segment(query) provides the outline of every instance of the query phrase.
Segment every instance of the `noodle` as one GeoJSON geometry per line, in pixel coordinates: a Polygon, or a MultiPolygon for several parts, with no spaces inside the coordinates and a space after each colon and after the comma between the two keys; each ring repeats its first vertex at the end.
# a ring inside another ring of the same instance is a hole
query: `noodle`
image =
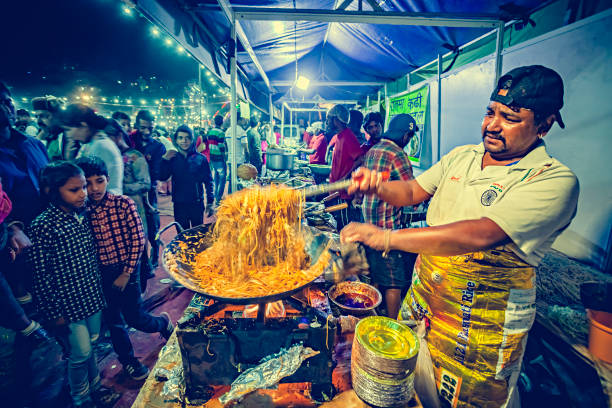
{"type": "Polygon", "coordinates": [[[257,187],[243,190],[230,195],[222,201],[217,214],[217,221],[211,235],[212,245],[202,252],[196,255],[192,266],[199,285],[205,293],[222,297],[235,298],[260,297],[295,289],[308,283],[321,274],[331,257],[326,250],[314,265],[309,267],[311,261],[305,249],[306,244],[302,236],[300,224],[304,197],[301,192],[284,187],[272,186],[264,188],[257,187]]]}

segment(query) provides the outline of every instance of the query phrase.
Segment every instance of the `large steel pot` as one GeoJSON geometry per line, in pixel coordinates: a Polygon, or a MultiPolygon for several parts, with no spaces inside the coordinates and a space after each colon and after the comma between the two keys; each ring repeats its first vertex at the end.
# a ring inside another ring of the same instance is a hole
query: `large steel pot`
{"type": "Polygon", "coordinates": [[[271,152],[269,150],[266,154],[266,168],[270,170],[278,171],[291,170],[293,169],[294,161],[295,154],[290,152],[282,151],[275,151],[271,152]]]}

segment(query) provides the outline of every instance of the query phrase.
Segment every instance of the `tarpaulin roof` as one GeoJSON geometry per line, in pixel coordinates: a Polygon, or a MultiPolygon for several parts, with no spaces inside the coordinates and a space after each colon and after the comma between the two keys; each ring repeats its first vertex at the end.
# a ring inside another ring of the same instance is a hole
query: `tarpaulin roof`
{"type": "MultiPolygon", "coordinates": [[[[240,24],[256,58],[270,80],[275,100],[287,94],[296,78],[296,60],[297,73],[319,83],[305,91],[295,89],[291,91],[293,97],[311,99],[319,96],[324,99],[357,100],[381,86],[375,84],[391,81],[431,61],[436,57],[491,31],[492,27],[455,27],[307,21],[268,21],[239,19],[240,24]],[[371,86],[342,86],[346,83],[365,82],[371,86]]],[[[479,17],[502,21],[529,16],[530,12],[542,6],[544,2],[533,0],[464,0],[318,0],[226,0],[233,11],[270,8],[269,19],[279,14],[279,9],[296,12],[303,10],[331,11],[340,8],[357,13],[358,4],[363,3],[363,12],[373,14],[372,2],[381,16],[375,22],[389,22],[383,15],[397,13],[431,13],[423,16],[479,17]]],[[[204,59],[192,49],[192,53],[228,83],[226,65],[227,45],[231,39],[230,22],[216,0],[195,1],[185,0],[139,0],[136,5],[178,39],[182,39],[215,55],[204,59]],[[174,22],[167,20],[172,15],[174,22]]],[[[252,97],[254,84],[260,91],[267,92],[267,88],[251,56],[240,45],[237,59],[243,75],[250,84],[252,97]]]]}

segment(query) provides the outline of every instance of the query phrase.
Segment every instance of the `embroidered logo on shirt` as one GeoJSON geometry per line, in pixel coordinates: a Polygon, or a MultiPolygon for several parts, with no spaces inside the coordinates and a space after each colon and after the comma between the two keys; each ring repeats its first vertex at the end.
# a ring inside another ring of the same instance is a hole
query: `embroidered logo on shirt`
{"type": "Polygon", "coordinates": [[[481,197],[481,204],[485,206],[489,206],[494,202],[497,197],[498,194],[494,189],[485,190],[481,197]]]}
{"type": "Polygon", "coordinates": [[[504,188],[505,187],[497,183],[492,183],[489,188],[498,192],[503,192],[504,188]]]}
{"type": "Polygon", "coordinates": [[[462,178],[461,177],[453,176],[449,179],[452,181],[458,181],[462,178]]]}

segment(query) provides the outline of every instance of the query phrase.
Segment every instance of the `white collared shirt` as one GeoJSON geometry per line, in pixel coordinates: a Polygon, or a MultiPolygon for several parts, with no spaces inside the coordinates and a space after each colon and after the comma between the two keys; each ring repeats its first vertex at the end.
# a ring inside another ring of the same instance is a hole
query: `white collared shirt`
{"type": "Polygon", "coordinates": [[[492,220],[513,240],[507,247],[528,263],[536,266],[555,239],[569,224],[576,213],[579,190],[578,180],[571,170],[546,152],[545,144],[542,142],[517,163],[506,166],[488,166],[482,170],[482,159],[485,152],[483,144],[462,146],[454,149],[416,179],[424,190],[433,195],[427,214],[427,225],[437,226],[465,220],[473,220],[486,217],[492,220]]]}

